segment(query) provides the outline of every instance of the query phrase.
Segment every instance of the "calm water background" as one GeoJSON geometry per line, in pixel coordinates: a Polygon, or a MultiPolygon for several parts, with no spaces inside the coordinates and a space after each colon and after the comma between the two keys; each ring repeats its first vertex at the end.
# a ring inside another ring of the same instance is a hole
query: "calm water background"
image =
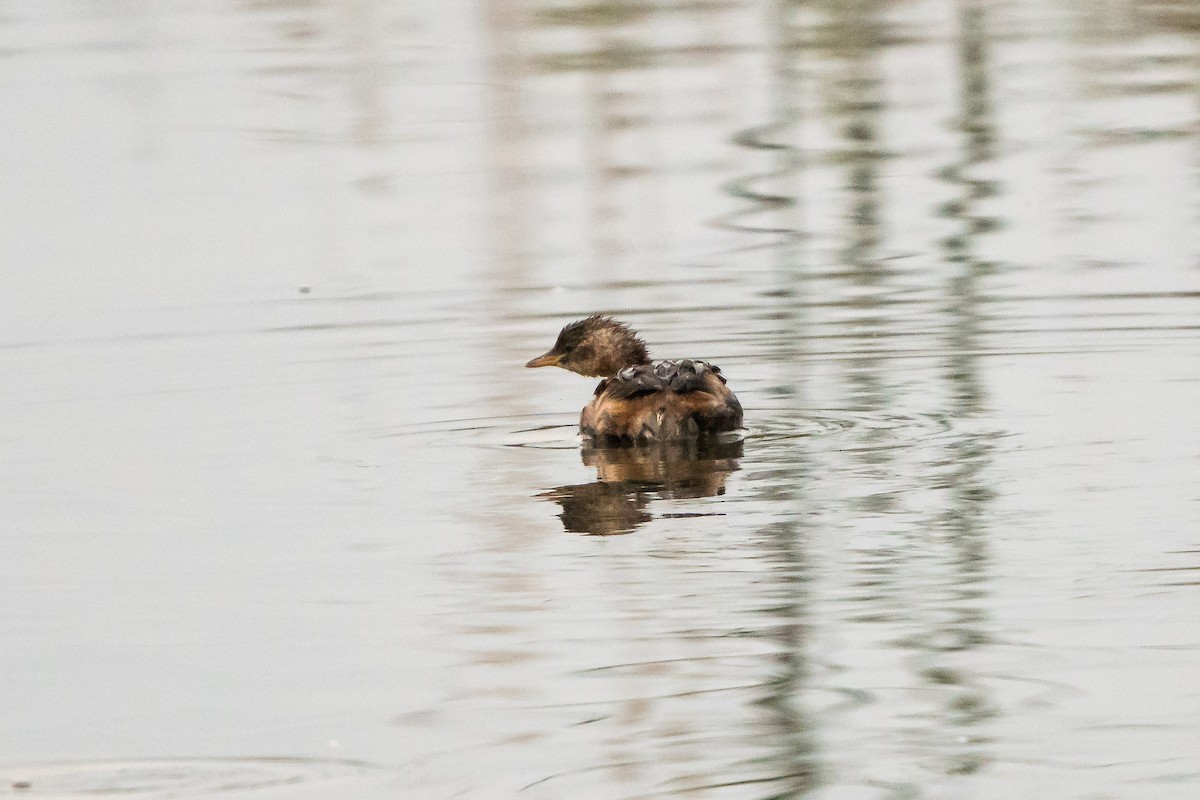
{"type": "Polygon", "coordinates": [[[1192,798],[1200,794],[1200,5],[1190,2],[1028,0],[805,3],[275,0],[181,3],[24,0],[0,6],[0,642],[0,795],[264,798],[1192,798]],[[629,466],[582,456],[572,428],[593,384],[566,372],[521,370],[570,319],[610,310],[639,328],[657,356],[702,356],[721,365],[746,407],[749,433],[739,456],[629,466]]]}

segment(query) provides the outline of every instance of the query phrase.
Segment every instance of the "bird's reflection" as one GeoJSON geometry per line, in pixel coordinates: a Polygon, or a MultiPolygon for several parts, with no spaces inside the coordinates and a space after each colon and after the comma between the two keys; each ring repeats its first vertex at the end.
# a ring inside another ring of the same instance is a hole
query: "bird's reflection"
{"type": "Polygon", "coordinates": [[[558,487],[537,496],[558,502],[562,509],[560,518],[567,532],[597,535],[628,534],[654,517],[647,510],[650,501],[657,498],[694,498],[724,495],[726,476],[740,468],[739,460],[744,452],[742,439],[724,440],[714,437],[708,439],[644,444],[615,448],[583,447],[581,454],[583,464],[597,469],[597,481],[558,487]]]}

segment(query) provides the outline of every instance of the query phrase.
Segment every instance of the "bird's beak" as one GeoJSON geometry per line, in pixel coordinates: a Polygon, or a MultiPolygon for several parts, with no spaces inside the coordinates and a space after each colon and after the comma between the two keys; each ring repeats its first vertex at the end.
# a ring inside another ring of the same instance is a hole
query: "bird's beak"
{"type": "Polygon", "coordinates": [[[550,366],[557,366],[561,360],[562,355],[551,352],[547,353],[531,360],[525,365],[528,368],[532,368],[550,366]]]}

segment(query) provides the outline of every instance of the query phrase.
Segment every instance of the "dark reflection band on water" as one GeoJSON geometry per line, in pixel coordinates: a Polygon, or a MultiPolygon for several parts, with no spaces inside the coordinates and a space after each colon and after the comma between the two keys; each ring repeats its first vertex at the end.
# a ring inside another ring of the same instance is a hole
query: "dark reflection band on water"
{"type": "MultiPolygon", "coordinates": [[[[984,768],[988,761],[988,737],[980,728],[997,710],[977,672],[981,659],[969,656],[989,643],[987,612],[984,607],[989,566],[987,509],[990,493],[986,480],[990,443],[978,433],[961,432],[948,442],[947,462],[948,508],[930,527],[945,538],[949,601],[944,628],[923,643],[922,673],[932,688],[943,688],[946,737],[956,745],[948,749],[941,765],[946,774],[972,774],[984,768]]],[[[959,1],[959,72],[960,76],[962,161],[943,172],[948,182],[962,184],[961,201],[947,210],[948,216],[960,223],[960,235],[945,239],[946,260],[960,271],[951,277],[947,292],[950,303],[946,363],[950,419],[966,421],[984,411],[985,397],[980,368],[979,295],[990,265],[973,252],[980,238],[998,228],[998,220],[979,212],[977,205],[1002,191],[996,182],[974,175],[992,160],[996,133],[991,100],[991,68],[988,50],[991,34],[986,5],[972,0],[959,1]]]]}
{"type": "MultiPolygon", "coordinates": [[[[759,442],[756,455],[761,464],[752,477],[752,496],[778,511],[757,533],[761,558],[769,570],[769,588],[761,594],[771,623],[753,632],[773,651],[758,703],[763,712],[757,726],[765,744],[761,758],[770,786],[761,796],[784,798],[806,795],[822,783],[822,767],[817,722],[804,697],[813,668],[807,650],[812,625],[810,603],[811,555],[806,548],[806,486],[813,475],[804,437],[786,437],[771,446],[759,442]]],[[[727,184],[727,191],[755,200],[763,211],[773,212],[778,227],[740,225],[761,241],[763,233],[779,234],[772,245],[775,286],[766,304],[771,324],[769,357],[778,372],[768,392],[787,408],[797,409],[805,406],[803,363],[808,321],[798,300],[804,296],[807,247],[801,198],[805,163],[800,137],[804,100],[811,80],[805,68],[810,35],[802,4],[779,0],[770,6],[768,41],[770,124],[742,131],[734,139],[740,145],[774,153],[773,171],[727,184]],[[773,180],[774,192],[751,191],[752,181],[773,180]]]]}
{"type": "MultiPolygon", "coordinates": [[[[798,126],[800,118],[796,95],[804,89],[805,77],[801,65],[802,26],[797,22],[801,4],[784,0],[775,0],[768,5],[767,44],[765,56],[769,65],[768,112],[771,118],[765,124],[739,129],[731,139],[736,146],[764,154],[769,160],[769,169],[763,172],[740,176],[723,184],[724,192],[749,204],[712,221],[713,225],[747,235],[743,249],[771,248],[780,263],[793,262],[798,254],[797,246],[804,235],[798,179],[803,168],[798,126]]],[[[790,296],[786,285],[780,290],[790,296]]]]}

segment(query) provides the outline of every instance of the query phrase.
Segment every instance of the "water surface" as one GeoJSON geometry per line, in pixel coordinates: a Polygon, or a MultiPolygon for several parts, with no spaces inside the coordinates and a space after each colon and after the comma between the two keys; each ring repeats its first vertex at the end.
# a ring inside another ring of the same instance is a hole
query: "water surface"
{"type": "Polygon", "coordinates": [[[0,11],[0,255],[0,499],[6,533],[0,546],[0,791],[34,797],[778,798],[1186,798],[1199,791],[1200,523],[1200,310],[1197,4],[1189,2],[620,3],[424,2],[50,3],[27,1],[0,11]],[[601,309],[634,324],[658,357],[702,357],[720,365],[746,407],[747,437],[715,449],[609,453],[581,449],[572,429],[593,384],[563,371],[521,369],[568,322],[601,309]]]}

